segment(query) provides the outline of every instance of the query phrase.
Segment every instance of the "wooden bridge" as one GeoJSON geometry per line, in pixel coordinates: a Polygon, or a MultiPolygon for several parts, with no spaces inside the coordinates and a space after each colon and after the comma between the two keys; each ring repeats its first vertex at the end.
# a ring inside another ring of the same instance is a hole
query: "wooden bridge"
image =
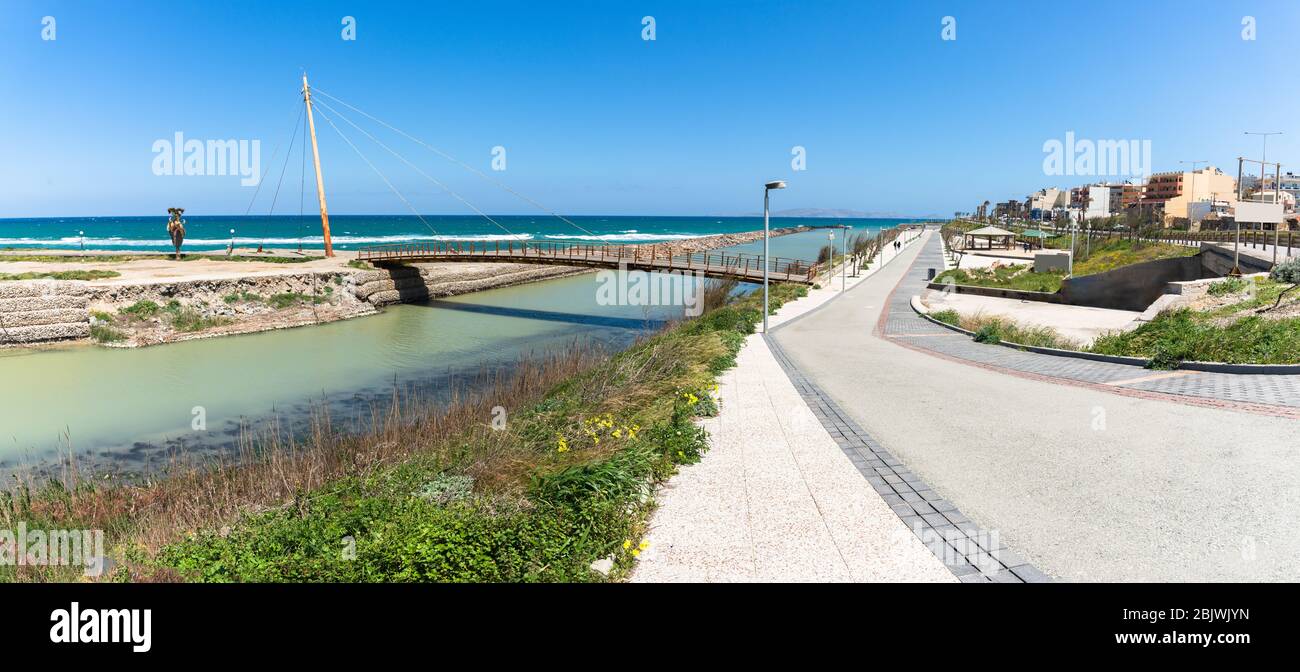
{"type": "MultiPolygon", "coordinates": [[[[394,244],[359,248],[358,259],[380,265],[431,262],[526,263],[651,271],[694,273],[707,277],[761,283],[763,279],[763,255],[712,252],[674,253],[665,245],[618,245],[507,241],[465,241],[394,244]]],[[[821,269],[819,264],[801,260],[771,257],[768,262],[769,280],[811,285],[821,269]]]]}

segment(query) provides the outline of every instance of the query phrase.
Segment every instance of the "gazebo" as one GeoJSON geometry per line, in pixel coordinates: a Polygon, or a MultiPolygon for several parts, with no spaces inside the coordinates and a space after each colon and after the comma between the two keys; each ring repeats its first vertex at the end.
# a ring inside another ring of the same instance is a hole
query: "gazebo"
{"type": "Polygon", "coordinates": [[[1013,245],[1015,237],[1014,233],[997,227],[987,226],[964,233],[964,249],[993,249],[996,241],[999,248],[1010,249],[1013,245]],[[974,245],[977,240],[985,240],[985,246],[981,248],[974,245]]]}
{"type": "Polygon", "coordinates": [[[1042,248],[1045,240],[1051,236],[1047,233],[1039,229],[1032,229],[1021,232],[1019,236],[1030,239],[1029,243],[1031,247],[1035,247],[1042,248]]]}

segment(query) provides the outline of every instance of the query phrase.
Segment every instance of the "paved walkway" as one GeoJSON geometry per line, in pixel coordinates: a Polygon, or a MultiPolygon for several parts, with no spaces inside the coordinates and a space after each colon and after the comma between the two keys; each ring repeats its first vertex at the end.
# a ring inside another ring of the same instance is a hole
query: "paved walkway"
{"type": "MultiPolygon", "coordinates": [[[[699,581],[903,581],[954,582],[956,578],[888,506],[802,398],[759,333],[748,338],[733,369],[720,376],[721,414],[704,422],[711,436],[711,448],[700,464],[685,467],[658,492],[659,507],[651,519],[647,548],[640,556],[631,578],[634,582],[699,581]]],[[[838,280],[812,292],[806,298],[786,305],[770,320],[774,325],[808,313],[838,294],[838,280]]],[[[870,276],[849,279],[851,287],[870,276]]]]}
{"type": "Polygon", "coordinates": [[[1184,371],[1176,373],[1153,371],[1136,366],[1047,355],[976,343],[969,337],[940,327],[917,315],[910,305],[911,298],[922,293],[926,286],[927,268],[943,269],[941,240],[932,234],[909,271],[888,300],[888,314],[880,325],[884,335],[898,343],[983,366],[995,367],[1005,372],[1106,388],[1116,393],[1146,398],[1167,400],[1300,418],[1300,375],[1234,374],[1184,371]]]}
{"type": "Polygon", "coordinates": [[[1296,399],[1274,375],[1261,382],[1223,374],[1181,374],[1052,357],[974,343],[915,316],[907,303],[928,267],[941,267],[934,235],[923,248],[910,248],[899,261],[920,257],[907,273],[900,264],[771,335],[798,370],[877,444],[897,458],[897,464],[984,529],[998,531],[1002,543],[1057,579],[1126,581],[1293,580],[1300,575],[1300,536],[1293,533],[1300,516],[1300,460],[1295,419],[1241,412],[1238,405],[1217,406],[1185,392],[1207,390],[1185,380],[1203,375],[1225,394],[1278,405],[1251,407],[1276,410],[1295,406],[1296,399]],[[1152,389],[1183,389],[1156,394],[1152,389]],[[879,319],[888,305],[889,320],[879,319]]]}

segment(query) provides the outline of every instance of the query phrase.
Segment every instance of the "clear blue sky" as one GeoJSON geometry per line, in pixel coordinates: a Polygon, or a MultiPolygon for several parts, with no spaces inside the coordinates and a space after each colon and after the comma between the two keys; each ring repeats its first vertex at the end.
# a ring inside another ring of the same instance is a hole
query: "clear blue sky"
{"type": "MultiPolygon", "coordinates": [[[[1241,135],[1244,130],[1287,131],[1269,142],[1270,159],[1300,161],[1294,46],[1300,2],[1088,2],[1069,7],[1039,2],[609,2],[86,2],[1,1],[0,9],[0,217],[155,214],[181,203],[193,214],[243,213],[253,193],[234,176],[154,176],[152,144],[181,130],[189,139],[260,138],[264,169],[273,148],[292,131],[302,68],[316,85],[487,171],[493,145],[507,148],[508,171],[492,175],[555,209],[572,214],[738,214],[760,210],[762,180],[786,177],[792,188],[776,196],[781,209],[810,207],[944,214],[1051,185],[1070,186],[1084,178],[1044,176],[1042,143],[1072,130],[1081,138],[1150,139],[1155,170],[1176,169],[1180,159],[1207,159],[1231,171],[1239,154],[1259,155],[1260,140],[1241,135]],[[791,171],[791,147],[807,148],[807,171],[791,171]],[[957,40],[940,40],[944,15],[957,18],[957,40]],[[657,40],[642,41],[641,17],[656,17],[657,40]],[[56,41],[41,40],[42,16],[56,17],[56,41]],[[357,41],[341,40],[341,18],[357,20],[357,41]],[[1241,40],[1244,15],[1256,17],[1257,40],[1241,40]]],[[[331,212],[404,214],[405,208],[336,135],[317,119],[331,212]]],[[[392,146],[489,213],[531,213],[536,209],[408,142],[393,141],[392,146]]],[[[466,213],[467,209],[345,126],[359,145],[424,213],[466,213]]],[[[296,213],[299,166],[294,158],[284,182],[296,213]]]]}

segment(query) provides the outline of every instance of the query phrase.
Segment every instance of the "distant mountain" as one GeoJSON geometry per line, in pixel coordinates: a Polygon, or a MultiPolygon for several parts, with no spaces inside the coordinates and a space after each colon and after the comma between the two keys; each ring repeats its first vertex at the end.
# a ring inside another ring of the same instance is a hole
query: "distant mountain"
{"type": "MultiPolygon", "coordinates": [[[[919,219],[938,218],[938,215],[918,215],[906,214],[889,211],[861,211],[849,209],[802,208],[771,211],[771,216],[778,217],[853,219],[865,218],[870,219],[919,219]]],[[[761,212],[756,213],[747,213],[742,216],[762,216],[761,212]]]]}

